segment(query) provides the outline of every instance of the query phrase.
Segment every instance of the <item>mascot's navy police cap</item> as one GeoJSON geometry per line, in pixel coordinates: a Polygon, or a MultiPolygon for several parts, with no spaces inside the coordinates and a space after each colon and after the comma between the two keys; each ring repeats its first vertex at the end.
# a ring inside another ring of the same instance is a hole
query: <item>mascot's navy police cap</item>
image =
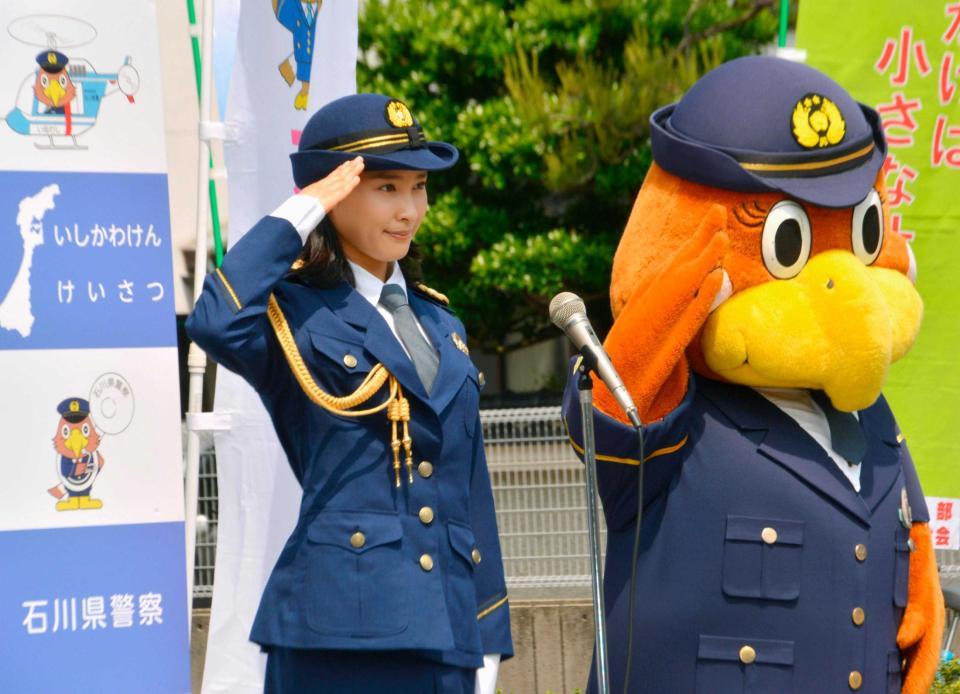
{"type": "Polygon", "coordinates": [[[432,171],[450,168],[458,161],[459,153],[455,146],[442,142],[428,142],[421,127],[406,105],[400,101],[380,94],[365,93],[346,96],[331,102],[320,109],[309,119],[301,135],[298,151],[291,155],[295,184],[301,188],[324,177],[340,164],[359,155],[363,156],[366,170],[407,169],[432,171]]]}
{"type": "Polygon", "coordinates": [[[58,405],[57,410],[60,415],[69,422],[74,423],[78,423],[87,417],[90,413],[90,406],[88,401],[84,399],[75,397],[65,399],[58,405]]]}
{"type": "Polygon", "coordinates": [[[837,83],[808,66],[772,57],[754,56],[733,60],[714,69],[693,85],[680,101],[655,111],[651,117],[651,138],[654,160],[665,170],[684,179],[714,187],[742,191],[778,191],[814,205],[836,208],[853,206],[862,201],[870,191],[886,156],[886,144],[877,112],[857,102],[837,83]]]}
{"type": "Polygon", "coordinates": [[[52,49],[39,53],[36,57],[36,61],[41,68],[46,72],[55,74],[61,72],[68,64],[68,59],[66,55],[58,51],[52,49]]]}

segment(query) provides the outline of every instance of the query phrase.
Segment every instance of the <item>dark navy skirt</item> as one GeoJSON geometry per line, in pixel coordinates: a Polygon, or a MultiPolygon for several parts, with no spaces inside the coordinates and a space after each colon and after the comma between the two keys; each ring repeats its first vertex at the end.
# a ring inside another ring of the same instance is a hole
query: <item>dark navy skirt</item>
{"type": "Polygon", "coordinates": [[[305,650],[272,647],[268,651],[264,693],[269,694],[405,694],[474,694],[475,670],[428,661],[410,652],[388,651],[305,650]]]}

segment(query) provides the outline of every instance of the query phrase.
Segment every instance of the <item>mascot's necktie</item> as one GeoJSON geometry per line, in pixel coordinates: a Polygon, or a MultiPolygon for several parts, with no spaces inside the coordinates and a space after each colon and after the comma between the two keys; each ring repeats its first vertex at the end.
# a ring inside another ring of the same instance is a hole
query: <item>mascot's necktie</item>
{"type": "Polygon", "coordinates": [[[866,451],[866,441],[858,419],[851,413],[840,411],[834,408],[826,394],[819,390],[811,390],[811,396],[823,411],[827,419],[833,449],[851,465],[861,464],[866,451]]]}
{"type": "Polygon", "coordinates": [[[398,336],[409,353],[414,365],[427,393],[430,394],[439,366],[439,357],[437,352],[420,331],[414,314],[408,303],[405,292],[398,284],[387,284],[383,287],[379,301],[393,316],[398,336]]]}

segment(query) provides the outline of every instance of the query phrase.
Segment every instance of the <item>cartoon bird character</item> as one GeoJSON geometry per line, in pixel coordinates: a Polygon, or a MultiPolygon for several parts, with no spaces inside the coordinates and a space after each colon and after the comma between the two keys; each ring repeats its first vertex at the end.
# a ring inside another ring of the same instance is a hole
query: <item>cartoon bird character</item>
{"type": "Polygon", "coordinates": [[[305,110],[307,106],[317,16],[322,5],[322,0],[272,0],[274,14],[279,22],[291,32],[293,41],[293,53],[282,61],[278,67],[281,75],[288,86],[292,86],[295,80],[301,81],[301,88],[294,100],[294,109],[305,110]],[[296,70],[291,66],[290,59],[291,55],[296,63],[296,70]]]}
{"type": "Polygon", "coordinates": [[[36,60],[39,66],[34,85],[34,93],[39,102],[46,108],[46,113],[63,114],[67,117],[69,124],[70,114],[70,104],[76,95],[76,89],[66,69],[68,62],[67,56],[59,51],[47,50],[37,55],[36,60]]]}
{"type": "Polygon", "coordinates": [[[89,401],[75,397],[64,399],[57,408],[61,417],[52,443],[59,456],[57,469],[61,482],[47,491],[58,500],[56,507],[57,511],[63,511],[102,508],[102,500],[91,498],[91,489],[106,460],[98,449],[102,440],[90,415],[89,401]]]}
{"type": "MultiPolygon", "coordinates": [[[[614,259],[610,294],[615,322],[604,344],[639,410],[646,439],[641,455],[635,432],[607,389],[597,383],[595,422],[599,488],[609,531],[605,580],[611,688],[619,692],[626,668],[625,636],[632,621],[634,632],[629,691],[691,693],[926,692],[937,668],[944,613],[925,502],[907,445],[881,392],[890,365],[907,354],[920,328],[923,302],[914,287],[916,264],[905,239],[891,232],[882,167],[887,151],[879,117],[828,77],[806,66],[769,57],[750,57],[726,63],[701,78],[679,102],[656,111],[651,118],[653,164],[643,184],[614,259]],[[628,614],[631,557],[638,508],[642,519],[635,614],[628,614]],[[642,499],[637,490],[639,460],[646,474],[642,499]]],[[[575,449],[583,446],[575,378],[565,393],[564,415],[575,449]]]]}

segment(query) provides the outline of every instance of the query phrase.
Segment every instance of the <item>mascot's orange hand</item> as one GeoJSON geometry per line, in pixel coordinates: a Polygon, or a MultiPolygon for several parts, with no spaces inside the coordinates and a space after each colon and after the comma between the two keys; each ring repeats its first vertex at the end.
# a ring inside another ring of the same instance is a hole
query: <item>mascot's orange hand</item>
{"type": "Polygon", "coordinates": [[[910,532],[915,549],[910,556],[908,601],[897,636],[897,645],[907,661],[902,692],[906,694],[925,694],[933,682],[940,656],[941,641],[945,617],[944,602],[941,590],[930,529],[927,523],[915,523],[910,532]]]}
{"type": "MultiPolygon", "coordinates": [[[[715,204],[702,220],[696,233],[671,257],[666,260],[659,272],[650,273],[651,280],[638,286],[616,319],[604,345],[637,407],[641,420],[646,423],[659,419],[672,410],[681,402],[687,389],[689,375],[685,350],[702,328],[709,315],[714,300],[722,287],[724,275],[721,264],[729,245],[726,229],[726,208],[715,204]]],[[[627,423],[626,417],[602,382],[596,382],[595,407],[610,416],[627,423]]]]}

